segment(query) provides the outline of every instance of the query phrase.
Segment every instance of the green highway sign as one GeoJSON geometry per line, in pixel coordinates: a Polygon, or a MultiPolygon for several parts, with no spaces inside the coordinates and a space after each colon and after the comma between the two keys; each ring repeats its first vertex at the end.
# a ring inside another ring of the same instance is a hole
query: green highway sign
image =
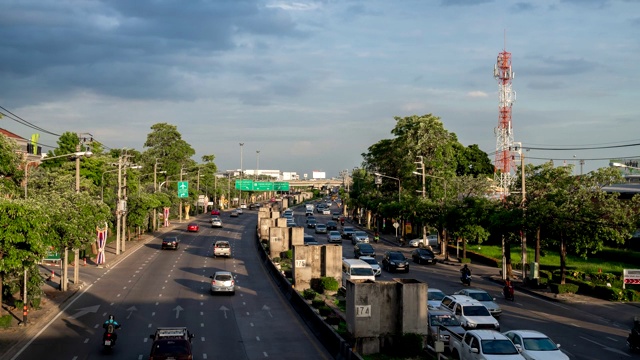
{"type": "Polygon", "coordinates": [[[188,196],[188,181],[179,181],[178,184],[178,198],[187,198],[188,196]]]}
{"type": "Polygon", "coordinates": [[[255,182],[252,180],[236,180],[235,185],[235,189],[245,191],[289,191],[289,182],[271,182],[259,181],[255,182]]]}

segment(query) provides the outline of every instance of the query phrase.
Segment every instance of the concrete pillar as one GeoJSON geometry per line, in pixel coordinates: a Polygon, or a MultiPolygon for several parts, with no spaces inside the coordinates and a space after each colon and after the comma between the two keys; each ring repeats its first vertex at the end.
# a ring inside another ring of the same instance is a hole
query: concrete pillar
{"type": "Polygon", "coordinates": [[[269,254],[270,258],[281,257],[281,253],[287,250],[289,250],[288,243],[284,241],[286,228],[275,227],[271,227],[269,230],[269,254]]]}
{"type": "Polygon", "coordinates": [[[397,283],[396,290],[397,288],[399,302],[398,307],[400,314],[397,315],[402,320],[396,332],[397,334],[410,333],[416,333],[426,336],[428,332],[428,325],[427,288],[427,284],[419,280],[413,279],[399,279],[394,279],[397,283]]]}
{"type": "Polygon", "coordinates": [[[322,265],[320,277],[332,277],[336,279],[341,284],[342,270],[342,245],[322,245],[322,265]]]}

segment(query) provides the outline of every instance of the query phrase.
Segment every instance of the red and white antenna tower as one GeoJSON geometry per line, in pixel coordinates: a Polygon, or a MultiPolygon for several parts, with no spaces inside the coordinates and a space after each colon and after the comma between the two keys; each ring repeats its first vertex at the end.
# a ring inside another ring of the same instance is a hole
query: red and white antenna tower
{"type": "Polygon", "coordinates": [[[511,109],[516,97],[512,89],[512,79],[516,76],[511,67],[511,53],[504,51],[497,55],[497,62],[494,68],[494,77],[498,81],[499,87],[499,121],[498,126],[495,130],[496,138],[496,145],[494,169],[494,178],[499,185],[500,195],[502,199],[509,195],[509,190],[513,182],[515,175],[512,171],[515,167],[514,161],[519,145],[514,143],[511,120],[512,116],[511,109]]]}

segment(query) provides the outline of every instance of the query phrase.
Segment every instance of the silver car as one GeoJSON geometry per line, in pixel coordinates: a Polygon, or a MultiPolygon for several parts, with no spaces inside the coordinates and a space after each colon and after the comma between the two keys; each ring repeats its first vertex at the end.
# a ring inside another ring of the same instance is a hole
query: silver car
{"type": "Polygon", "coordinates": [[[218,293],[228,293],[232,295],[235,294],[235,282],[233,276],[231,272],[225,271],[217,271],[214,275],[210,276],[211,280],[211,286],[210,291],[212,295],[218,293]]]}
{"type": "Polygon", "coordinates": [[[371,265],[372,268],[375,276],[380,276],[381,274],[381,268],[379,264],[375,259],[374,257],[368,256],[360,256],[359,259],[362,260],[371,265]]]}
{"type": "Polygon", "coordinates": [[[219,227],[219,228],[223,227],[222,221],[220,217],[218,216],[213,216],[211,219],[211,223],[212,227],[219,227]]]}
{"type": "Polygon", "coordinates": [[[213,255],[215,257],[222,256],[231,257],[231,250],[230,245],[228,241],[224,241],[220,240],[215,242],[214,246],[213,255]]]}
{"type": "Polygon", "coordinates": [[[369,239],[368,234],[364,231],[355,231],[351,237],[352,243],[352,244],[363,243],[369,243],[369,239]]]}
{"type": "Polygon", "coordinates": [[[341,243],[342,241],[342,237],[339,231],[335,230],[331,230],[327,235],[327,241],[330,243],[341,243]]]}
{"type": "Polygon", "coordinates": [[[502,310],[499,305],[495,302],[495,298],[491,297],[485,290],[471,288],[463,289],[454,294],[464,295],[468,296],[478,301],[484,305],[488,309],[490,313],[493,317],[498,318],[502,314],[502,310]]]}

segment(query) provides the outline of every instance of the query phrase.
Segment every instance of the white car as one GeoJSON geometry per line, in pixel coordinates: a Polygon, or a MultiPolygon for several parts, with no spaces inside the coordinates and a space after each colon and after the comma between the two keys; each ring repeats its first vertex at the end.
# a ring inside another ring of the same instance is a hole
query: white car
{"type": "Polygon", "coordinates": [[[438,289],[434,288],[428,288],[427,293],[428,308],[431,309],[438,309],[440,305],[442,300],[446,295],[445,293],[438,289]]]}
{"type": "MultiPolygon", "coordinates": [[[[414,239],[413,239],[409,241],[409,246],[414,247],[425,247],[424,243],[424,239],[422,237],[414,239]]],[[[432,247],[437,247],[438,243],[438,235],[428,235],[427,238],[427,245],[431,246],[432,247]]]]}
{"type": "Polygon", "coordinates": [[[529,330],[513,330],[504,333],[504,335],[512,341],[523,357],[529,360],[569,360],[569,357],[560,350],[560,344],[556,344],[545,335],[537,331],[529,330]]]}
{"type": "Polygon", "coordinates": [[[218,216],[213,216],[211,219],[211,223],[212,227],[219,227],[219,228],[223,227],[223,224],[221,218],[218,216]]]}
{"type": "Polygon", "coordinates": [[[333,231],[329,231],[327,235],[327,241],[330,243],[342,243],[342,238],[340,232],[336,230],[331,230],[333,231]]]}
{"type": "Polygon", "coordinates": [[[239,215],[242,215],[243,213],[243,209],[241,208],[237,208],[236,211],[239,215]]]}
{"type": "Polygon", "coordinates": [[[322,210],[322,214],[325,215],[329,215],[331,214],[331,210],[329,208],[325,208],[322,210]]]}
{"type": "Polygon", "coordinates": [[[484,305],[488,309],[492,316],[498,318],[502,314],[502,310],[499,305],[495,301],[496,299],[494,298],[484,290],[480,289],[470,288],[465,288],[454,293],[457,295],[465,295],[470,297],[478,301],[484,305]]]}
{"type": "Polygon", "coordinates": [[[381,274],[381,268],[378,262],[373,257],[369,256],[360,256],[359,259],[362,260],[371,265],[372,270],[373,269],[375,277],[376,276],[380,276],[381,274]]]}

